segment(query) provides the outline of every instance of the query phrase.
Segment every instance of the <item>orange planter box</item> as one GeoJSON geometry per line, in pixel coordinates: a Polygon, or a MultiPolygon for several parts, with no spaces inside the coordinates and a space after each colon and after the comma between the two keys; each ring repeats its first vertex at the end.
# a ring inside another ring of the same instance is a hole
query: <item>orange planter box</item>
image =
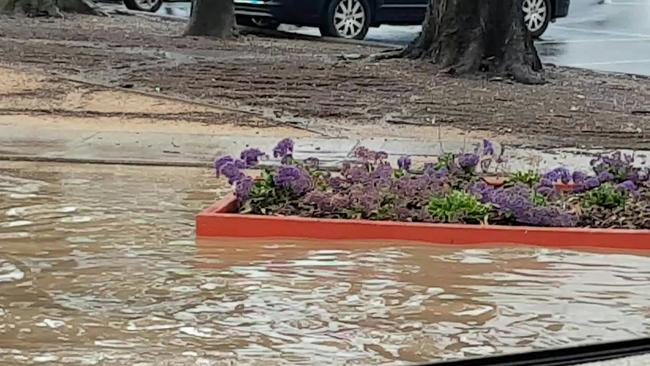
{"type": "Polygon", "coordinates": [[[269,216],[240,214],[236,213],[238,204],[234,195],[229,195],[196,216],[196,237],[251,238],[264,238],[275,239],[282,238],[336,240],[394,240],[446,245],[532,245],[563,248],[590,248],[650,250],[650,230],[528,227],[518,226],[444,224],[416,223],[388,221],[353,220],[309,218],[289,216],[269,216]]]}

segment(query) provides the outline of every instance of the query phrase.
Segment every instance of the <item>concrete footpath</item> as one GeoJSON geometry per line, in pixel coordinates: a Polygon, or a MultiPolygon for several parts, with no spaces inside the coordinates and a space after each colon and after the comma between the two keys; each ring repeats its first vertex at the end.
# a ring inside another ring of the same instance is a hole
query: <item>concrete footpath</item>
{"type": "MultiPolygon", "coordinates": [[[[229,134],[225,135],[213,135],[173,132],[109,131],[99,130],[58,128],[52,125],[35,129],[32,125],[19,123],[9,124],[0,124],[0,160],[77,162],[82,163],[124,164],[209,167],[216,157],[227,154],[237,156],[242,149],[255,146],[269,153],[280,137],[229,134]]],[[[378,151],[386,151],[393,161],[405,154],[412,155],[416,161],[429,161],[446,152],[471,152],[480,140],[424,140],[409,138],[334,138],[296,137],[295,158],[317,157],[325,168],[334,168],[343,161],[351,157],[355,148],[361,146],[378,151]]],[[[562,165],[588,170],[591,158],[602,151],[582,151],[567,149],[559,149],[543,151],[515,148],[506,148],[504,155],[507,159],[506,170],[529,169],[543,170],[562,165]]],[[[650,155],[649,151],[636,151],[637,163],[643,166],[650,155]]],[[[271,160],[266,164],[278,163],[271,160]]]]}

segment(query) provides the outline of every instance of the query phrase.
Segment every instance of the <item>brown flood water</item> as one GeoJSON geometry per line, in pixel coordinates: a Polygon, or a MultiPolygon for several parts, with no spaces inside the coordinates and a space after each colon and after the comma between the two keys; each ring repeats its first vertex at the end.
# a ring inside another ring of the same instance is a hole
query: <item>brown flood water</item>
{"type": "Polygon", "coordinates": [[[650,334],[650,260],[649,256],[530,248],[475,248],[420,246],[404,243],[358,243],[194,241],[194,214],[226,191],[207,170],[192,169],[0,162],[0,365],[301,365],[409,364],[444,358],[454,358],[637,337],[650,334]]]}

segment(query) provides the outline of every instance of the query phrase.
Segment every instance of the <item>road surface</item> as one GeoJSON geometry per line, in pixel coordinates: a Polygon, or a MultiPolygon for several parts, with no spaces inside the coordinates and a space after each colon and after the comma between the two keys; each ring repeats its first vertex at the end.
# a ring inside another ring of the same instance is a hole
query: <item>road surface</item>
{"type": "MultiPolygon", "coordinates": [[[[539,52],[544,62],[567,66],[579,67],[597,70],[650,75],[650,11],[650,0],[573,0],[569,16],[554,23],[537,43],[539,52]]],[[[419,32],[420,26],[383,26],[370,30],[366,40],[400,45],[404,45],[411,41],[419,32]]],[[[161,14],[187,16],[189,12],[189,3],[168,3],[159,10],[161,14]]],[[[318,29],[283,26],[284,30],[313,35],[319,35],[318,29]]]]}

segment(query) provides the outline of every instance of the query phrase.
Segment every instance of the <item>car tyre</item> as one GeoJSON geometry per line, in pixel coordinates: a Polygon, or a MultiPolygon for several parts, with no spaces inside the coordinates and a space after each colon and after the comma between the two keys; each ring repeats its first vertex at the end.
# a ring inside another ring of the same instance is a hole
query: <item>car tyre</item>
{"type": "Polygon", "coordinates": [[[371,15],[370,8],[366,0],[332,0],[328,5],[325,12],[323,23],[320,27],[321,35],[327,36],[361,40],[365,38],[371,23],[371,15]]]}
{"type": "Polygon", "coordinates": [[[540,37],[546,30],[551,20],[552,14],[551,0],[523,0],[522,4],[524,16],[524,23],[528,30],[534,38],[540,37]]]}
{"type": "Polygon", "coordinates": [[[156,13],[163,5],[163,0],[124,0],[124,4],[128,9],[133,10],[156,13]]]}

